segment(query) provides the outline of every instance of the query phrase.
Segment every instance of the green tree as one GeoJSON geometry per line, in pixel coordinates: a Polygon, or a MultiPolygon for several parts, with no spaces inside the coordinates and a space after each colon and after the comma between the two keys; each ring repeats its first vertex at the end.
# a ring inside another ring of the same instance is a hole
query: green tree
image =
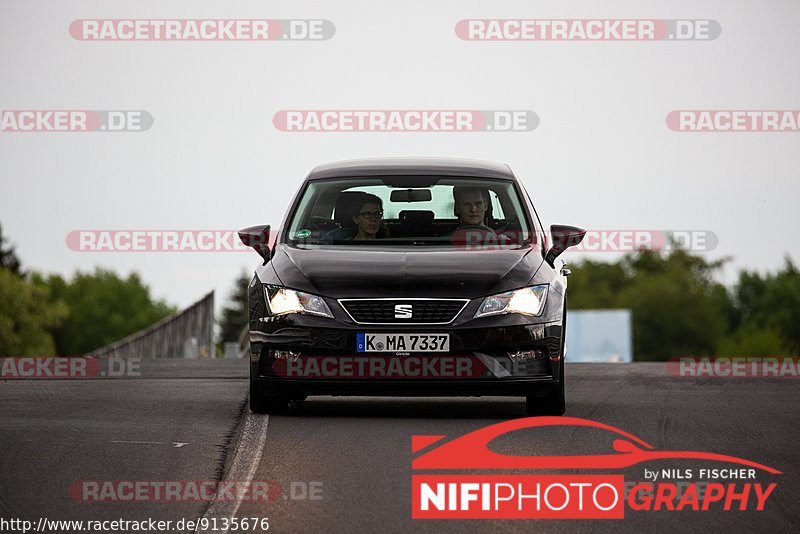
{"type": "Polygon", "coordinates": [[[714,355],[718,343],[729,331],[730,317],[734,315],[734,308],[725,287],[714,281],[714,275],[727,260],[710,262],[681,250],[674,250],[669,253],[643,250],[626,256],[616,263],[603,263],[587,261],[570,266],[574,274],[569,281],[569,302],[571,308],[627,308],[632,310],[635,360],[665,360],[676,356],[714,355]]]}
{"type": "Polygon", "coordinates": [[[24,356],[53,355],[55,350],[54,341],[48,329],[57,328],[68,315],[67,308],[63,302],[52,302],[48,288],[31,282],[13,273],[11,269],[2,266],[0,270],[0,356],[24,356]]]}
{"type": "Polygon", "coordinates": [[[762,276],[755,272],[744,271],[740,272],[738,283],[734,291],[734,299],[737,309],[736,326],[740,328],[751,327],[775,333],[781,338],[783,346],[795,354],[800,353],[800,273],[790,258],[786,256],[784,267],[776,273],[762,276]]]}
{"type": "Polygon", "coordinates": [[[568,295],[570,309],[591,309],[620,308],[619,297],[622,290],[631,283],[632,277],[622,262],[609,263],[595,262],[588,260],[581,263],[570,264],[569,268],[576,274],[570,277],[568,295]]]}
{"type": "Polygon", "coordinates": [[[766,328],[761,328],[751,323],[742,325],[733,332],[720,340],[717,351],[717,355],[722,356],[789,356],[794,354],[787,345],[779,331],[766,328]]]}
{"type": "Polygon", "coordinates": [[[52,331],[58,353],[62,355],[82,355],[132,334],[174,313],[176,309],[161,300],[155,300],[151,297],[149,287],[144,284],[137,273],[131,273],[125,279],[109,270],[98,268],[92,273],[76,272],[71,280],[64,280],[60,275],[51,275],[41,281],[51,289],[53,299],[63,301],[69,308],[69,318],[52,331]]]}
{"type": "Polygon", "coordinates": [[[20,262],[17,256],[16,257],[15,247],[10,245],[6,246],[6,240],[3,234],[2,227],[0,224],[0,268],[5,268],[13,274],[20,277],[23,275],[20,262]]]}
{"type": "Polygon", "coordinates": [[[718,342],[728,331],[732,305],[725,287],[713,280],[713,273],[722,265],[723,261],[709,263],[701,258],[679,250],[666,255],[655,252],[640,252],[627,258],[627,263],[634,274],[631,282],[620,294],[620,307],[632,309],[634,352],[638,361],[660,361],[679,356],[703,356],[715,354],[718,342]]]}
{"type": "Polygon", "coordinates": [[[248,288],[251,277],[242,271],[235,281],[233,290],[229,294],[228,301],[222,310],[220,321],[220,342],[234,342],[238,341],[242,330],[249,322],[248,295],[248,288]]]}

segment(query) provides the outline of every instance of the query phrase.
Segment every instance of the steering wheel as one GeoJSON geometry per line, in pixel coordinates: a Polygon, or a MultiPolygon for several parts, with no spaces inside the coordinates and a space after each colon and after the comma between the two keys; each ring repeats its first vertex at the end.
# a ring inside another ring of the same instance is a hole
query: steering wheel
{"type": "Polygon", "coordinates": [[[481,224],[474,225],[467,225],[458,227],[455,231],[466,230],[478,230],[487,231],[492,233],[496,235],[496,232],[488,226],[481,224]]]}
{"type": "Polygon", "coordinates": [[[340,224],[331,219],[325,217],[319,216],[312,216],[311,221],[312,229],[317,231],[323,234],[330,231],[335,229],[340,228],[340,224]]]}
{"type": "Polygon", "coordinates": [[[508,219],[495,221],[498,223],[494,229],[496,233],[500,234],[511,229],[516,229],[519,225],[518,218],[514,217],[508,219]]]}
{"type": "Polygon", "coordinates": [[[467,231],[474,230],[478,230],[484,232],[486,232],[487,236],[493,236],[497,240],[497,244],[504,245],[509,243],[512,239],[508,235],[501,233],[496,232],[495,230],[485,225],[481,224],[477,224],[475,225],[468,225],[462,226],[456,229],[455,232],[460,232],[463,230],[467,231]]]}

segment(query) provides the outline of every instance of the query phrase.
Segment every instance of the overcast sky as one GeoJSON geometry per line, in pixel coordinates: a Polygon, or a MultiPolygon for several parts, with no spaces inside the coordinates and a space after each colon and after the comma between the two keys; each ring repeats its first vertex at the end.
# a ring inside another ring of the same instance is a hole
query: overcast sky
{"type": "MultiPolygon", "coordinates": [[[[798,226],[800,132],[683,133],[668,129],[665,115],[677,109],[800,109],[800,74],[798,68],[800,1],[687,1],[480,2],[472,1],[338,2],[200,1],[58,2],[3,0],[0,6],[0,109],[146,110],[154,122],[147,132],[43,133],[0,132],[0,222],[26,268],[65,274],[99,265],[125,273],[138,270],[157,296],[184,307],[214,287],[220,303],[239,271],[251,271],[258,259],[255,253],[92,253],[71,251],[64,242],[69,231],[84,229],[234,229],[260,223],[278,225],[295,190],[312,166],[328,161],[371,156],[457,156],[505,162],[523,179],[545,224],[566,223],[592,229],[711,230],[720,241],[708,258],[730,255],[735,259],[723,279],[732,283],[736,269],[776,270],[786,254],[800,261],[798,226]],[[329,19],[337,29],[332,39],[314,42],[95,42],[74,40],[67,31],[72,20],[89,18],[226,18],[329,19]],[[536,130],[510,133],[291,133],[276,131],[271,118],[285,109],[427,109],[532,110],[541,120],[536,130]],[[467,18],[611,18],[716,19],[722,34],[712,41],[604,42],[467,42],[456,37],[455,22],[467,18]]],[[[594,253],[583,257],[613,260],[618,255],[594,253]]]]}

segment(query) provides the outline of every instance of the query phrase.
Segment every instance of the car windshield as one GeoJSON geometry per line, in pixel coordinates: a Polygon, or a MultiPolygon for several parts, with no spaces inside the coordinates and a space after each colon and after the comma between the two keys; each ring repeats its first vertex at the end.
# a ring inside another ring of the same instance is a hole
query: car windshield
{"type": "Polygon", "coordinates": [[[435,246],[475,248],[516,248],[532,244],[531,226],[513,181],[472,178],[457,178],[434,176],[364,177],[311,181],[305,189],[290,220],[286,236],[288,243],[298,246],[332,245],[337,246],[368,245],[393,246],[435,246]]]}

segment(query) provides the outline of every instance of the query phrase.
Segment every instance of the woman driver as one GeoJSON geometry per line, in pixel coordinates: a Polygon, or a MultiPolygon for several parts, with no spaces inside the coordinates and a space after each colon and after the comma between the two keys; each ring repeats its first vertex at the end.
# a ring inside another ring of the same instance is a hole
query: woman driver
{"type": "Polygon", "coordinates": [[[387,232],[382,224],[383,212],[382,200],[376,195],[365,193],[363,199],[360,203],[360,207],[355,213],[352,218],[357,227],[357,234],[351,239],[356,240],[374,239],[377,237],[386,237],[387,232]]]}

